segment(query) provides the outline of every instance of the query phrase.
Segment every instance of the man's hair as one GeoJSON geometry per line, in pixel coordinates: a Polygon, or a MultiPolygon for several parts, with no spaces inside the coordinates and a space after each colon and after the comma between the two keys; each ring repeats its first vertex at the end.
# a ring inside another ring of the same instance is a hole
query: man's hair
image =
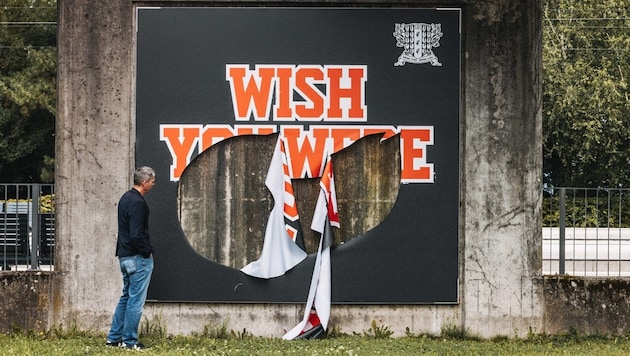
{"type": "Polygon", "coordinates": [[[134,175],[134,185],[139,185],[143,183],[141,182],[147,181],[151,180],[150,179],[155,177],[155,171],[151,167],[145,166],[141,166],[143,167],[136,168],[134,175]]]}

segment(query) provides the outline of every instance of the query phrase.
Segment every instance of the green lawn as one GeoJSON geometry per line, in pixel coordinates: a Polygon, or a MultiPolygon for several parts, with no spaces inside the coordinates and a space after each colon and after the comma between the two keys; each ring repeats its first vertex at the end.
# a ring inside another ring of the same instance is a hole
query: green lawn
{"type": "MultiPolygon", "coordinates": [[[[234,335],[223,338],[212,338],[205,336],[171,337],[145,337],[140,339],[150,348],[141,353],[148,355],[626,355],[630,354],[630,339],[626,337],[614,337],[594,336],[580,337],[575,334],[559,336],[533,336],[523,339],[498,338],[491,340],[480,340],[475,338],[462,340],[429,336],[414,336],[398,338],[377,338],[366,334],[353,336],[343,335],[320,340],[307,340],[285,341],[281,339],[234,335]]],[[[135,352],[104,346],[104,335],[93,333],[76,333],[62,335],[53,332],[45,334],[17,333],[0,335],[0,354],[5,355],[126,355],[135,352]]]]}

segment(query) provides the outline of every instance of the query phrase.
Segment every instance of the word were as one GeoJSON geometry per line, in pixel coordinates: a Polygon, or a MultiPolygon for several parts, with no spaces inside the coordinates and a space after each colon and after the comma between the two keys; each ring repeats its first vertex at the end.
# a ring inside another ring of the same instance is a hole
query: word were
{"type": "Polygon", "coordinates": [[[279,132],[284,142],[290,177],[295,179],[321,177],[327,159],[330,155],[347,147],[364,136],[375,134],[383,134],[383,141],[399,134],[401,153],[401,183],[434,183],[434,168],[432,163],[427,163],[426,148],[434,143],[434,126],[344,126],[340,125],[326,126],[312,126],[307,130],[303,126],[247,125],[210,124],[206,125],[184,124],[161,124],[160,129],[160,140],[165,142],[172,157],[170,168],[170,181],[178,181],[184,170],[196,153],[200,153],[216,143],[228,138],[241,135],[266,135],[279,132]]]}

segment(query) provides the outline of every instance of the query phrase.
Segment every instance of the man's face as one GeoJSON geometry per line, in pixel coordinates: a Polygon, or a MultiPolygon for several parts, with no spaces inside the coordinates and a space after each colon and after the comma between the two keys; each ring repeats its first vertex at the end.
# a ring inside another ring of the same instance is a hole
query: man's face
{"type": "Polygon", "coordinates": [[[143,188],[145,192],[149,192],[153,187],[155,184],[155,179],[154,177],[149,180],[143,182],[142,185],[143,188]]]}

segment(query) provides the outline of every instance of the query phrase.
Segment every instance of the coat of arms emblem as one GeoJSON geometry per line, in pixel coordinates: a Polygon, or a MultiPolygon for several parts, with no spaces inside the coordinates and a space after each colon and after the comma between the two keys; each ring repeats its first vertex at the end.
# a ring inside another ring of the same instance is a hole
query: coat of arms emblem
{"type": "Polygon", "coordinates": [[[441,24],[413,23],[406,24],[404,23],[396,23],[393,35],[397,40],[397,46],[405,49],[398,59],[394,66],[402,66],[406,63],[412,63],[416,64],[431,63],[432,66],[442,66],[434,52],[433,54],[432,48],[440,46],[439,40],[444,35],[441,31],[441,24]]]}

